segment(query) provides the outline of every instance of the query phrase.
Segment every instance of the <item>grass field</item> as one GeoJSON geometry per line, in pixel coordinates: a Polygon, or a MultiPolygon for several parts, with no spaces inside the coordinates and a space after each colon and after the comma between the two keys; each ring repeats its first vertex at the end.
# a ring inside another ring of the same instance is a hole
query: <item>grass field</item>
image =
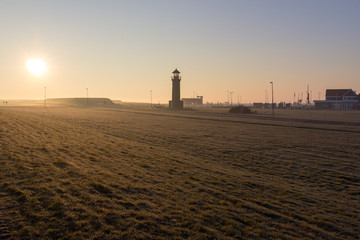
{"type": "Polygon", "coordinates": [[[298,112],[275,119],[270,118],[267,112],[254,116],[240,116],[224,112],[198,111],[173,112],[167,111],[117,108],[107,109],[92,108],[30,107],[0,107],[0,222],[4,223],[11,239],[360,239],[360,124],[356,114],[354,118],[346,122],[341,112],[334,113],[334,120],[315,115],[304,120],[299,119],[298,112]]]}

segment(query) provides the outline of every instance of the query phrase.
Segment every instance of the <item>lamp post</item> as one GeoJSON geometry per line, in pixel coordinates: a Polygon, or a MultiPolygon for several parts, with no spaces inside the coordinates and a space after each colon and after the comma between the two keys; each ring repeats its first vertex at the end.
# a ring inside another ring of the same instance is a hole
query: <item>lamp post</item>
{"type": "Polygon", "coordinates": [[[227,90],[227,104],[229,104],[229,90],[227,90]]]}
{"type": "Polygon", "coordinates": [[[44,106],[46,109],[46,85],[44,88],[44,106]]]}
{"type": "Polygon", "coordinates": [[[88,107],[88,88],[86,88],[87,97],[86,102],[86,107],[88,107]]]}
{"type": "Polygon", "coordinates": [[[270,82],[272,89],[272,114],[274,118],[274,100],[273,87],[273,82],[270,82]]]}
{"type": "Polygon", "coordinates": [[[150,99],[151,97],[150,101],[151,99],[151,103],[150,107],[152,108],[152,90],[150,90],[150,99]]]}

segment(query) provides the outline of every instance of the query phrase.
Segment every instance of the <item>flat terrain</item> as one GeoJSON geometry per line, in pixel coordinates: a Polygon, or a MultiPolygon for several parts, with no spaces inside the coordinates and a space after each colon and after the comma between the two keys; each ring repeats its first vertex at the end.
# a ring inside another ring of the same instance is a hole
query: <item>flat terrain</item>
{"type": "Polygon", "coordinates": [[[274,119],[268,113],[246,116],[213,111],[191,111],[179,112],[117,108],[113,109],[44,107],[0,107],[0,237],[12,239],[360,239],[360,119],[347,121],[342,112],[332,114],[336,118],[330,119],[315,115],[303,119],[295,114],[274,119]]]}

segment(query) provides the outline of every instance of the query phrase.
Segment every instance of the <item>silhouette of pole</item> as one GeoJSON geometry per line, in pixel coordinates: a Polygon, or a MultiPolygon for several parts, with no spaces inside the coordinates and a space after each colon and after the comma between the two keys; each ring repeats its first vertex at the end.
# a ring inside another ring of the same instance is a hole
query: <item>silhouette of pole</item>
{"type": "Polygon", "coordinates": [[[88,107],[88,88],[86,88],[87,96],[86,103],[86,107],[88,107]]]}
{"type": "Polygon", "coordinates": [[[270,82],[272,87],[272,114],[274,118],[274,101],[273,88],[273,82],[270,82]]]}
{"type": "Polygon", "coordinates": [[[46,109],[46,85],[44,88],[44,106],[46,109]]]}
{"type": "Polygon", "coordinates": [[[151,109],[152,107],[152,90],[150,90],[151,103],[151,109]]]}
{"type": "Polygon", "coordinates": [[[229,90],[227,90],[227,103],[229,103],[229,90]]]}

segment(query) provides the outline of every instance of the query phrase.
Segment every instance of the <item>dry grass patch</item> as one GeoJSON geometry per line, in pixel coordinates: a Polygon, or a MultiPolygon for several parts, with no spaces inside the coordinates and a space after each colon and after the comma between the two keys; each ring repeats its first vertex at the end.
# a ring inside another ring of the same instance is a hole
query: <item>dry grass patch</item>
{"type": "Polygon", "coordinates": [[[4,209],[12,239],[206,239],[359,239],[360,155],[358,127],[353,125],[332,125],[320,126],[313,123],[282,121],[280,125],[276,120],[240,117],[195,112],[175,113],[150,111],[111,109],[35,108],[0,108],[0,143],[2,147],[0,158],[0,191],[3,195],[0,202],[4,209]]]}

